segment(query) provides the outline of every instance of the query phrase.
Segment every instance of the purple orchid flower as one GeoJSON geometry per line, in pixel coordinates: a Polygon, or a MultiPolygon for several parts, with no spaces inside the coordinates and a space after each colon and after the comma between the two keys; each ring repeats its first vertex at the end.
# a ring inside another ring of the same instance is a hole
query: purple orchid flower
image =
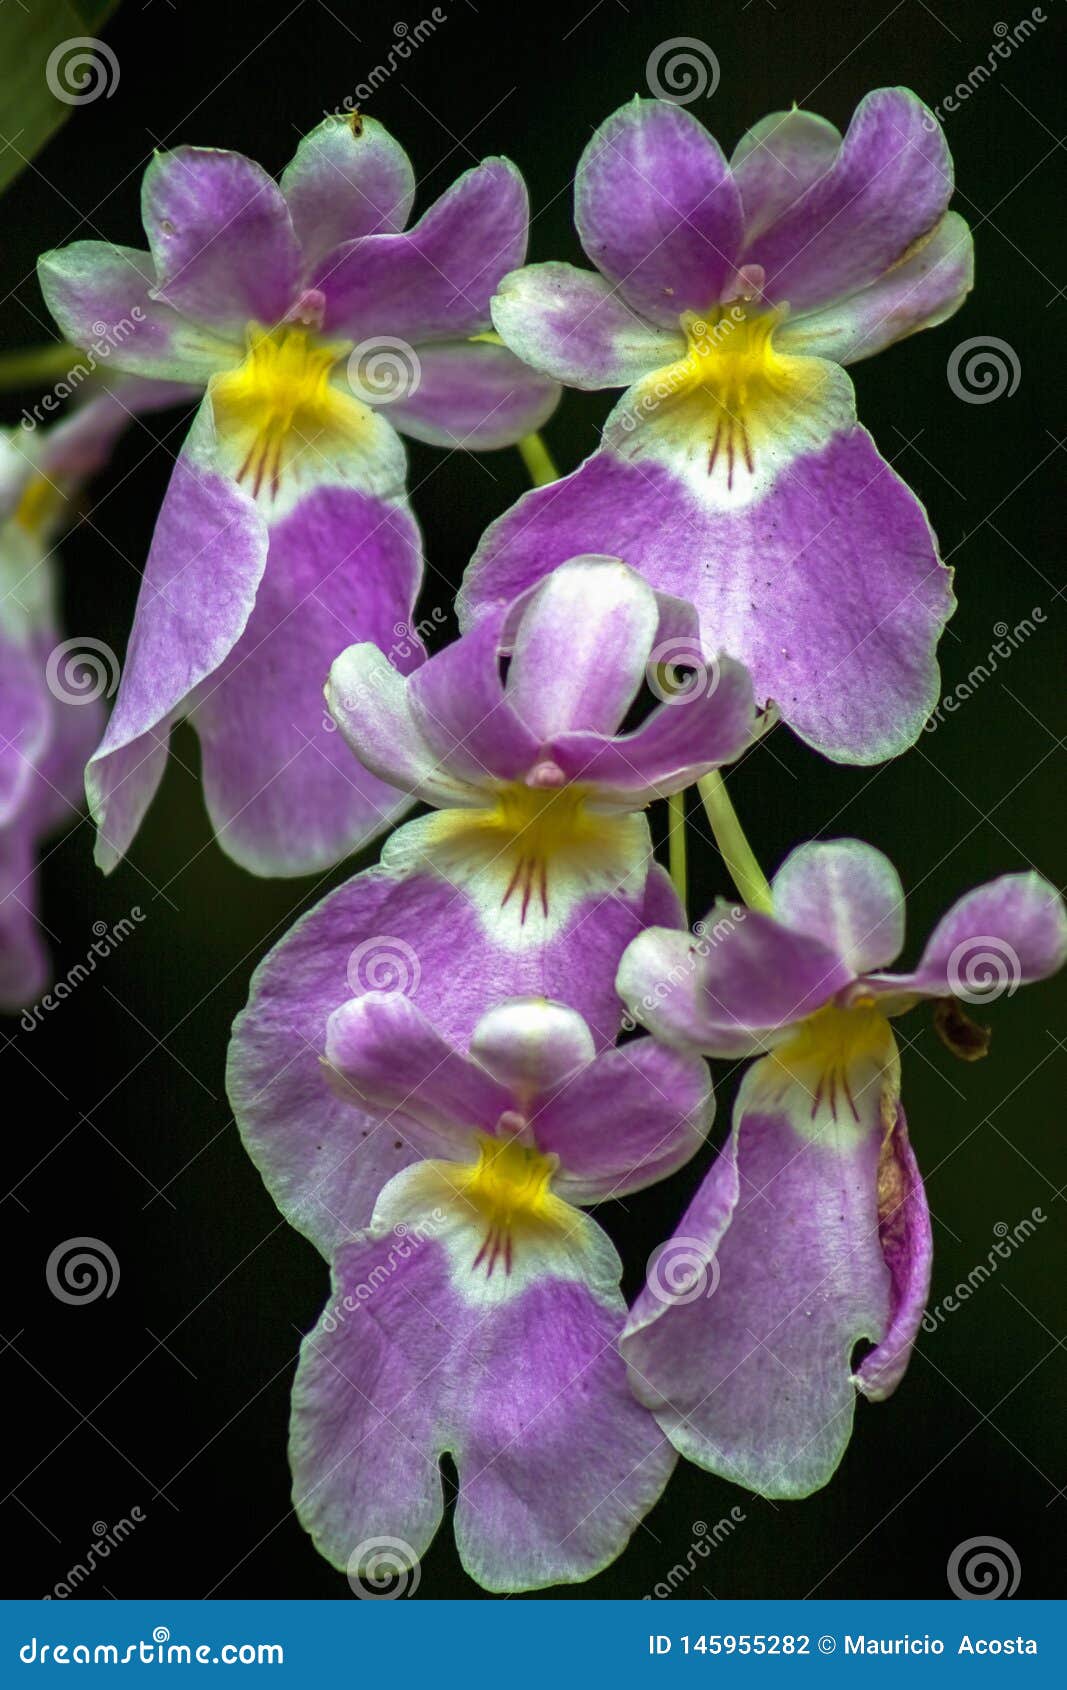
{"type": "Polygon", "coordinates": [[[519,603],[499,634],[486,627],[464,637],[405,679],[369,644],[344,652],[332,669],[326,696],[343,733],[374,773],[440,809],[397,830],[384,847],[381,866],[357,875],[305,917],[259,967],[230,1047],[228,1093],[246,1145],[285,1217],[315,1241],[338,1242],[330,1215],[351,1210],[348,1184],[358,1181],[365,1227],[378,1190],[408,1159],[405,1145],[368,1131],[357,1164],[350,1161],[353,1119],[325,1085],[320,1062],[328,1016],[347,1000],[384,985],[406,993],[446,1036],[465,1042],[483,1012],[506,997],[531,994],[563,1001],[584,1016],[600,1048],[614,1043],[622,1012],[614,982],[620,956],[644,927],[683,919],[669,882],[655,863],[644,807],[744,751],[756,727],[749,680],[743,668],[726,658],[709,665],[700,653],[693,608],[663,597],[617,559],[573,559],[519,603]],[[662,702],[631,732],[618,728],[648,676],[662,702]],[[338,1169],[317,1183],[315,1168],[338,1169]]]}
{"type": "Polygon", "coordinates": [[[331,711],[350,747],[374,773],[437,810],[403,827],[385,843],[381,864],[393,874],[435,876],[449,905],[461,890],[477,911],[485,941],[512,951],[541,951],[599,903],[641,900],[652,854],[644,807],[742,754],[757,731],[750,680],[743,666],[724,656],[710,666],[703,656],[694,608],[659,594],[617,558],[573,558],[514,606],[502,628],[486,625],[463,637],[407,679],[399,676],[372,644],[352,647],[335,660],[325,694],[331,711]],[[661,702],[634,731],[622,732],[623,720],[646,681],[656,688],[661,702]],[[684,667],[691,674],[675,691],[669,678],[684,667]]]}
{"type": "Polygon", "coordinates": [[[397,431],[444,446],[499,447],[540,426],[559,392],[490,337],[489,299],[503,274],[524,260],[528,218],[526,190],[514,166],[494,158],[467,172],[405,233],[415,185],[410,161],[373,119],[329,119],[304,139],[278,185],[253,161],[226,151],[182,147],[154,158],[145,175],[142,202],[149,253],[85,240],[43,256],[38,267],[44,296],[64,333],[77,344],[105,340],[116,368],[207,386],[206,394],[174,470],[150,550],[117,705],[87,778],[101,866],[109,870],[127,850],[163,774],[171,725],[186,715],[201,737],[206,805],[224,850],[256,873],[292,875],[321,869],[375,836],[404,808],[393,792],[355,766],[323,725],[320,687],[334,655],[353,638],[372,640],[406,670],[420,662],[423,648],[408,626],[422,571],[420,539],[405,498],[405,453],[397,431]]]}
{"type": "Polygon", "coordinates": [[[645,1039],[599,1054],[580,1015],[543,999],[513,999],[492,1009],[475,1027],[467,1054],[441,1035],[402,993],[370,993],[331,1015],[326,1051],[334,1084],[369,1113],[378,1134],[407,1138],[418,1159],[380,1190],[369,1227],[336,1250],[331,1302],[304,1344],[294,1386],[290,1443],[296,1511],[327,1560],[351,1574],[370,1573],[385,1536],[421,1557],[443,1518],[440,1455],[451,1453],[460,1477],[454,1524],[461,1561],[474,1579],[493,1592],[515,1591],[586,1579],[615,1559],[666,1484],[676,1457],[653,1418],[630,1393],[617,1342],[627,1314],[619,1289],[621,1263],[606,1233],[581,1207],[638,1190],[686,1163],[703,1141],[713,1111],[705,1064],[645,1039]]]}
{"type": "Polygon", "coordinates": [[[73,502],[85,481],[105,463],[116,440],[135,411],[176,402],[183,395],[168,383],[118,382],[51,427],[0,432],[0,1010],[13,1011],[31,1003],[45,988],[51,969],[37,923],[37,856],[42,841],[77,819],[82,811],[84,763],[99,740],[103,719],[101,696],[109,682],[106,658],[93,640],[61,643],[56,604],[54,540],[73,518],[73,502]]]}
{"type": "Polygon", "coordinates": [[[924,511],[857,423],[853,387],[843,367],[956,312],[972,283],[972,241],[966,223],[946,207],[953,188],[952,162],[939,126],[907,89],[883,89],[864,97],[844,138],[826,120],[804,111],[771,114],[744,136],[729,163],[693,114],[669,102],[637,99],[611,116],[592,137],[576,175],[576,224],[595,273],[551,262],[505,276],[493,303],[494,323],[505,342],[530,363],[576,388],[627,388],[606,423],[602,446],[572,476],[528,494],[487,531],[461,593],[464,625],[499,608],[564,557],[583,551],[617,551],[658,587],[698,603],[706,640],[748,664],[760,699],[774,701],[798,735],[833,759],[866,764],[897,754],[916,738],[937,696],[936,643],[955,600],[924,511]]]}
{"type": "Polygon", "coordinates": [[[1052,974],[1067,958],[1067,914],[1054,888],[1036,873],[1008,874],[961,897],[939,921],[914,972],[885,972],[903,944],[904,898],[897,874],[883,854],[855,840],[803,845],[789,856],[772,883],[773,915],[747,911],[739,921],[713,910],[698,941],[685,933],[649,930],[631,945],[620,966],[619,989],[633,1016],[667,1042],[727,1057],[766,1052],[746,1074],[737,1097],[732,1133],[634,1307],[623,1347],[638,1398],[652,1408],[677,1449],[698,1464],[770,1497],[803,1497],[827,1482],[848,1446],[857,1390],[875,1401],[890,1395],[904,1374],[928,1294],[932,1237],[924,1192],[900,1101],[899,1058],[890,1020],[924,999],[934,999],[941,1036],[964,1058],[983,1054],[987,1040],[961,1007],[1052,974]],[[851,1354],[861,1339],[874,1345],[853,1372],[851,1354]]]}

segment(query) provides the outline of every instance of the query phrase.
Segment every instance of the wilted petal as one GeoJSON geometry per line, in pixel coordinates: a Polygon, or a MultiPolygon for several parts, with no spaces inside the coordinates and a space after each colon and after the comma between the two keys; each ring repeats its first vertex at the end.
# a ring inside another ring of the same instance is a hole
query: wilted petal
{"type": "Polygon", "coordinates": [[[932,1231],[923,1182],[909,1139],[903,1107],[899,1107],[894,1128],[883,1143],[879,1167],[878,1196],[880,1243],[891,1278],[890,1324],[881,1342],[864,1357],[855,1374],[856,1387],[871,1400],[882,1401],[897,1387],[906,1371],[929,1293],[932,1261],[932,1231]]]}

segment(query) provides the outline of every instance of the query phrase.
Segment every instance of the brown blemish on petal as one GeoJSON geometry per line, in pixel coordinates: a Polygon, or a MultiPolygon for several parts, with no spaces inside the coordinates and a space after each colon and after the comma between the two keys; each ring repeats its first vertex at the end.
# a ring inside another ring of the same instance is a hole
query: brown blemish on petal
{"type": "Polygon", "coordinates": [[[944,1045],[959,1059],[970,1062],[980,1060],[988,1054],[991,1038],[991,1029],[972,1019],[956,998],[946,997],[936,1001],[933,1014],[934,1028],[944,1045]]]}

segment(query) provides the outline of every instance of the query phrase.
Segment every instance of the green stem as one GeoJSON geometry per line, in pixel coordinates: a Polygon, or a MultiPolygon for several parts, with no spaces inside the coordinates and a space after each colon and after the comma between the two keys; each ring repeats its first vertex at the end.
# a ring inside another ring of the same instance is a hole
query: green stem
{"type": "Polygon", "coordinates": [[[669,824],[668,843],[670,876],[683,910],[687,912],[687,847],[685,827],[685,791],[669,795],[667,800],[669,824]]]}
{"type": "Polygon", "coordinates": [[[535,432],[518,439],[517,446],[534,487],[544,486],[558,479],[558,471],[540,435],[535,432]]]}
{"type": "Polygon", "coordinates": [[[720,772],[714,771],[698,781],[698,787],[712,831],[726,866],[743,900],[750,908],[768,914],[773,908],[770,887],[746,838],[720,772]]]}
{"type": "Polygon", "coordinates": [[[0,390],[35,386],[43,382],[50,382],[59,376],[66,374],[82,355],[76,347],[60,342],[39,347],[0,354],[0,390]]]}

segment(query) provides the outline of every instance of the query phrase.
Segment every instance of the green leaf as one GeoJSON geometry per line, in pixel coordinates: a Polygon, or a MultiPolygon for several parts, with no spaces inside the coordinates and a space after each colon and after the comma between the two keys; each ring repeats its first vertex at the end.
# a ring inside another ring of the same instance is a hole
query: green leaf
{"type": "Polygon", "coordinates": [[[118,0],[0,0],[0,193],[79,105],[108,95],[118,83],[119,67],[113,50],[97,36],[100,28],[118,0]]]}

